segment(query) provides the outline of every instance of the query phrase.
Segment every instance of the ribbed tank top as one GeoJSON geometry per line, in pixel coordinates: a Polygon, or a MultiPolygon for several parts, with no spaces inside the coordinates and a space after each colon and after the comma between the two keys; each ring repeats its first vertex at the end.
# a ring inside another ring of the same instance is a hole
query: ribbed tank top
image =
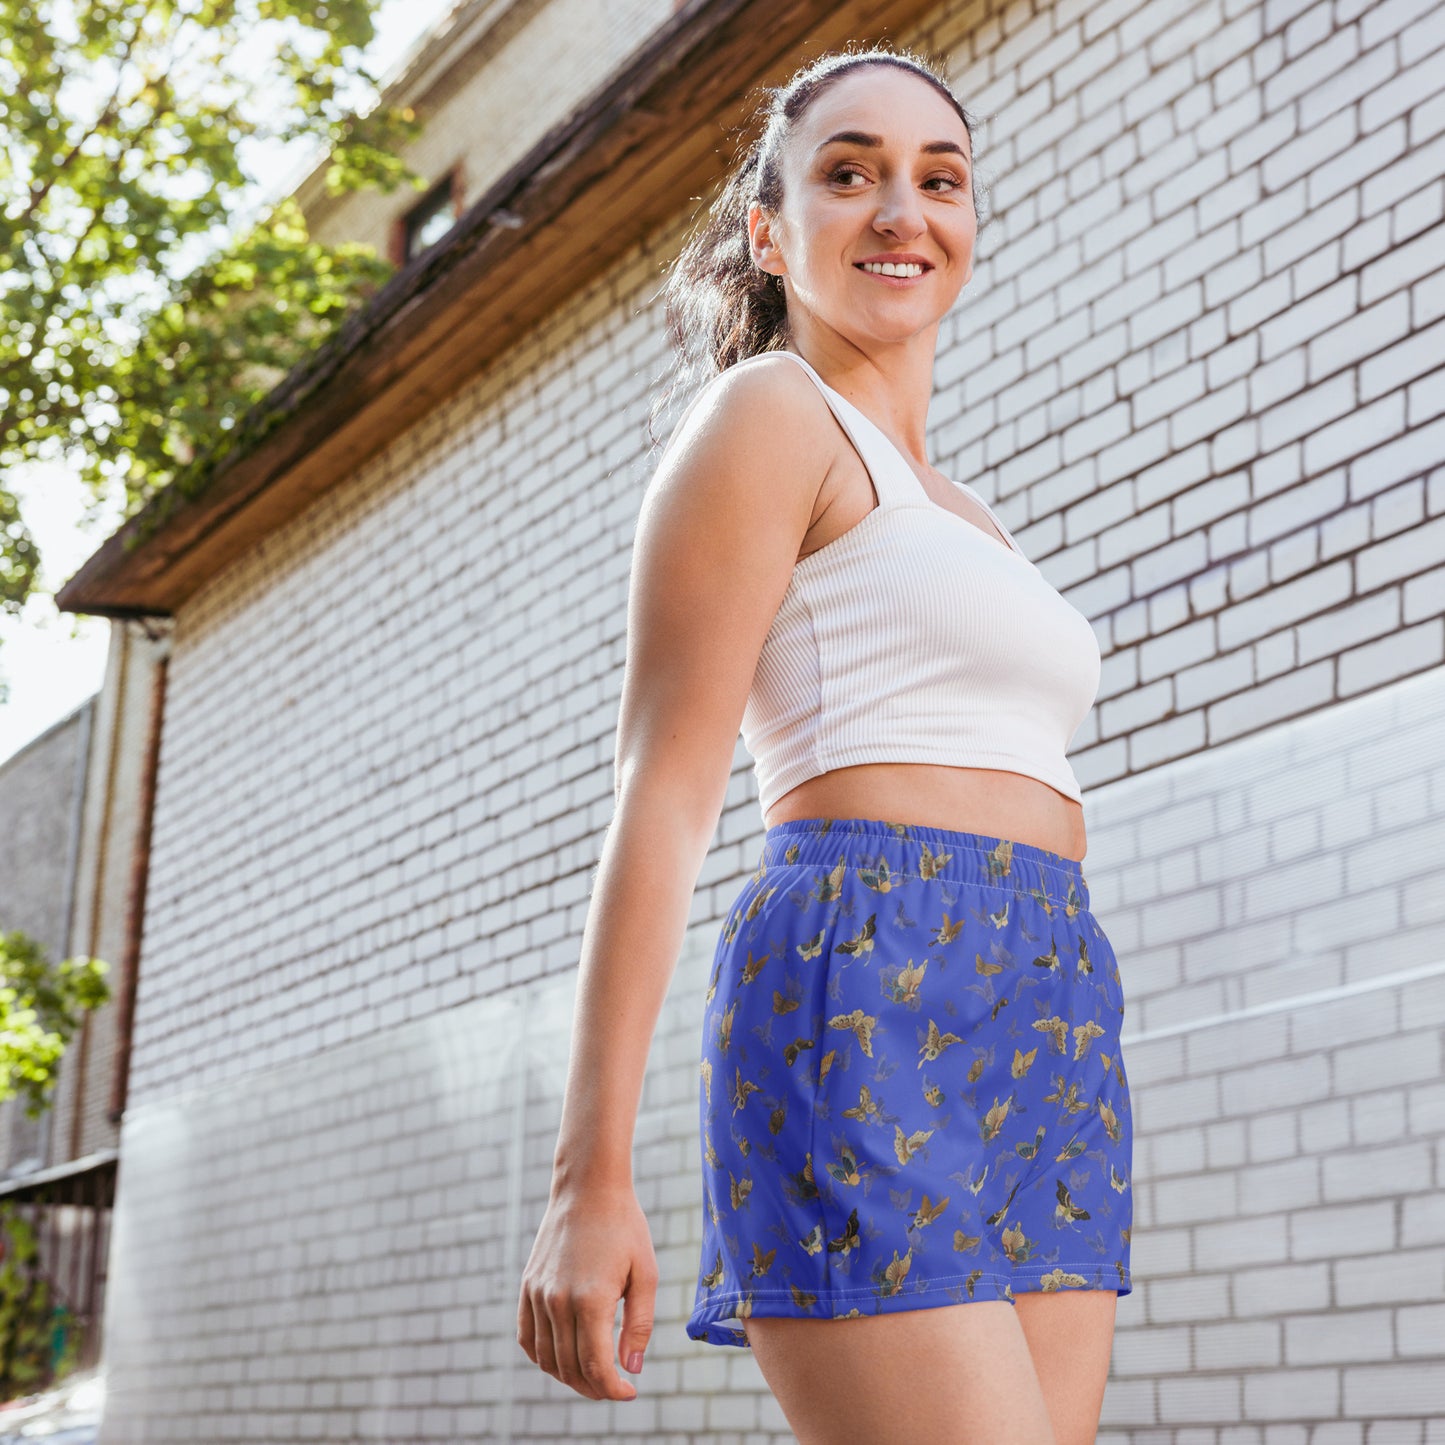
{"type": "Polygon", "coordinates": [[[932,499],[900,451],[873,421],[825,382],[801,355],[785,350],[813,379],[863,460],[878,496],[876,507],[843,535],[798,561],[762,648],[741,724],[743,742],[753,759],[762,811],[803,781],[841,767],[872,762],[914,762],[1012,771],[1042,780],[1074,801],[1081,801],[1081,788],[1066,755],[1068,744],[1094,702],[1100,678],[1101,656],[1092,625],[1045,579],[982,497],[964,483],[954,483],[978,502],[1008,541],[1008,547],[932,499]]]}

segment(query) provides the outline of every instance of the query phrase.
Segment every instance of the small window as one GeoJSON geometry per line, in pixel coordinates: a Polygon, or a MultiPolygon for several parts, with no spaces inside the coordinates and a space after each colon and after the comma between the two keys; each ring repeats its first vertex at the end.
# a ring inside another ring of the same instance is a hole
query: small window
{"type": "Polygon", "coordinates": [[[449,232],[456,220],[452,177],[448,176],[425,195],[423,199],[405,215],[403,230],[403,261],[408,261],[420,254],[449,232]]]}

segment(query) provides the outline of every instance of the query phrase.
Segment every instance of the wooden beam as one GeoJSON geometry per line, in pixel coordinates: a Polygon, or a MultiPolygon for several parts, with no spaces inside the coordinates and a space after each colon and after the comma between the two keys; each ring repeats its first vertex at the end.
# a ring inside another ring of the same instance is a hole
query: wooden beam
{"type": "Polygon", "coordinates": [[[731,158],[716,156],[717,141],[749,118],[744,108],[759,83],[777,84],[821,50],[889,38],[937,3],[932,0],[694,0],[658,29],[629,63],[486,190],[447,237],[392,278],[373,300],[277,387],[242,424],[245,436],[192,497],[163,493],[117,531],[56,594],[60,610],[123,617],[172,613],[203,584],[356,470],[425,414],[471,381],[577,292],[598,278],[662,224],[693,203],[699,174],[717,173],[731,158]],[[522,218],[521,227],[509,227],[499,212],[522,218]]]}

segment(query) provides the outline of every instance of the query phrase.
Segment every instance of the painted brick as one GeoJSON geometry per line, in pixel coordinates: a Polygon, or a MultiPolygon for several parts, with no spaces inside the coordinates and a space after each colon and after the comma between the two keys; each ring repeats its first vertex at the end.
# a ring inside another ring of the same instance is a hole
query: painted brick
{"type": "MultiPolygon", "coordinates": [[[[998,223],[981,238],[978,278],[940,331],[930,455],[995,500],[1046,575],[1097,628],[1105,680],[1070,756],[1087,790],[1090,880],[1127,984],[1126,1044],[1137,1133],[1135,1295],[1123,1300],[1100,1440],[1118,1445],[1372,1445],[1413,1438],[1435,1413],[1445,1256],[1439,993],[1385,980],[1411,958],[1438,963],[1439,889],[1398,866],[1445,844],[1444,421],[1436,361],[1445,309],[1439,8],[1416,0],[1117,4],[937,9],[902,36],[934,42],[987,129],[998,223]],[[1331,999],[1322,991],[1349,978],[1370,988],[1331,999]]],[[[119,1318],[168,1322],[168,1343],[114,1327],[106,1440],[602,1438],[737,1443],[791,1438],[753,1363],[681,1338],[697,1260],[695,1013],[718,923],[754,857],[762,826],[741,748],[650,1057],[634,1160],[665,1278],[643,1398],[629,1415],[572,1398],[519,1355],[508,1316],[548,1183],[579,938],[607,821],[632,532],[650,466],[641,419],[667,352],[655,276],[686,230],[680,216],[502,360],[187,604],[174,655],[147,908],[113,1294],[119,1318]],[[532,1049],[507,1081],[488,1074],[525,1033],[532,1049]],[[127,1376],[166,1403],[127,1415],[127,1376]]],[[[626,22],[638,40],[672,12],[639,1],[626,22]]]]}

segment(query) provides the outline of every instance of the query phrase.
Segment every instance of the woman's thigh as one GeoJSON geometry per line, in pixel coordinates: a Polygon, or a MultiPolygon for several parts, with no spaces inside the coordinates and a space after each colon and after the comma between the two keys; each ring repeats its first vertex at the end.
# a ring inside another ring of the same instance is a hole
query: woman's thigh
{"type": "Polygon", "coordinates": [[[745,1330],[762,1374],[801,1445],[997,1445],[1057,1445],[1031,1352],[1013,1305],[1002,1299],[839,1319],[815,1320],[786,1317],[747,1318],[745,1330]]]}
{"type": "Polygon", "coordinates": [[[1115,1290],[1060,1290],[1047,1292],[1016,1292],[1013,1301],[1033,1358],[1058,1445],[1091,1445],[1096,1438],[1107,1381],[1114,1337],[1118,1296],[1115,1290]]]}

